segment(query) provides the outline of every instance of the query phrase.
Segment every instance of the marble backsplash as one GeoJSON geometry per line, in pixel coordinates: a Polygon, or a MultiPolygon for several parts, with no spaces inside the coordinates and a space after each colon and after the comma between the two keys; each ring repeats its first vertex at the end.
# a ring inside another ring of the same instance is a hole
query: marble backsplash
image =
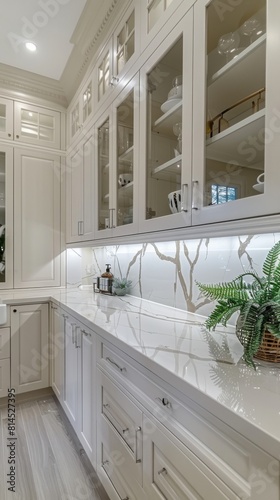
{"type": "Polygon", "coordinates": [[[114,276],[119,277],[125,277],[132,280],[131,294],[145,299],[197,313],[207,316],[213,308],[213,303],[201,296],[194,280],[206,283],[213,283],[229,281],[241,273],[252,269],[261,275],[262,265],[267,253],[276,241],[280,240],[280,233],[268,234],[235,236],[220,238],[210,238],[186,240],[167,242],[112,246],[92,248],[76,248],[67,250],[67,287],[78,287],[82,285],[92,285],[93,279],[101,274],[105,269],[105,264],[110,262],[114,276]]]}

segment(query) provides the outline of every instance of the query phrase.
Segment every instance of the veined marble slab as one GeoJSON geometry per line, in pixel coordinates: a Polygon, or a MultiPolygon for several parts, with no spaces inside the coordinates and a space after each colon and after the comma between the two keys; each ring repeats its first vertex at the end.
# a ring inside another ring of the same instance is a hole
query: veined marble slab
{"type": "Polygon", "coordinates": [[[51,300],[65,309],[98,334],[126,352],[130,356],[187,396],[244,435],[276,458],[280,460],[280,368],[276,365],[257,362],[257,371],[245,365],[242,359],[243,349],[234,333],[234,328],[222,329],[209,333],[204,326],[205,317],[131,296],[120,297],[94,294],[92,287],[81,289],[46,289],[1,291],[0,296],[7,304],[15,304],[47,301],[51,300]]]}

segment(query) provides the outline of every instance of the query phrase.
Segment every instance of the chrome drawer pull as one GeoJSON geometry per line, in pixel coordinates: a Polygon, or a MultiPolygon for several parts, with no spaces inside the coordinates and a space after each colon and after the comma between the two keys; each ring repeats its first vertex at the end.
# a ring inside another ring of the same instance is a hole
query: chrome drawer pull
{"type": "Polygon", "coordinates": [[[76,324],[75,323],[71,323],[72,329],[72,341],[73,345],[75,342],[75,346],[76,348],[75,336],[74,329],[76,326],[76,324]]]}
{"type": "Polygon", "coordinates": [[[142,432],[140,431],[142,430],[140,426],[138,426],[135,431],[135,462],[137,463],[141,463],[142,461],[142,460],[137,458],[138,456],[138,440],[137,438],[138,432],[142,432]]]}
{"type": "Polygon", "coordinates": [[[129,431],[129,428],[125,428],[127,429],[122,429],[123,434],[129,431]]]}
{"type": "Polygon", "coordinates": [[[103,466],[109,465],[109,461],[107,460],[106,460],[102,462],[102,467],[105,467],[103,466]]]}
{"type": "Polygon", "coordinates": [[[110,408],[110,406],[107,402],[107,404],[103,404],[103,408],[110,408]]]}
{"type": "Polygon", "coordinates": [[[164,474],[165,476],[167,473],[167,472],[166,468],[162,468],[159,472],[158,470],[158,475],[164,474]]]}
{"type": "Polygon", "coordinates": [[[129,500],[129,497],[128,496],[123,499],[121,500],[129,500]]]}
{"type": "Polygon", "coordinates": [[[162,405],[168,408],[171,408],[172,406],[170,402],[169,402],[167,398],[162,398],[158,397],[155,399],[159,401],[163,404],[162,405]]]}
{"type": "Polygon", "coordinates": [[[124,366],[123,368],[121,367],[114,361],[108,357],[106,357],[106,361],[110,362],[112,364],[117,367],[120,372],[125,372],[126,370],[126,369],[124,366]]]}

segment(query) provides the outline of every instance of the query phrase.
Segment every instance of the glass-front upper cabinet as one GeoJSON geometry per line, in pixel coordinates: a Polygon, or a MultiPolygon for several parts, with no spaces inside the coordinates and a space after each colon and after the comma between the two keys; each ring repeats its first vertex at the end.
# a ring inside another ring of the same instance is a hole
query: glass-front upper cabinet
{"type": "Polygon", "coordinates": [[[9,139],[13,139],[13,101],[8,99],[2,98],[0,98],[0,138],[9,139]]]}
{"type": "Polygon", "coordinates": [[[247,0],[243,2],[235,2],[234,6],[213,1],[199,0],[195,6],[194,91],[193,199],[193,223],[213,222],[223,220],[229,220],[279,212],[280,207],[278,191],[279,171],[279,133],[280,129],[279,96],[279,88],[280,78],[277,69],[277,50],[279,50],[279,38],[276,26],[280,19],[279,2],[263,0],[247,0]],[[201,30],[205,25],[205,33],[201,30]]]}
{"type": "Polygon", "coordinates": [[[93,87],[92,76],[86,83],[83,89],[77,98],[70,107],[67,114],[68,124],[68,141],[70,144],[77,135],[81,132],[85,123],[91,118],[93,110],[93,87]]]}
{"type": "Polygon", "coordinates": [[[19,140],[28,143],[36,144],[42,146],[57,148],[60,148],[60,112],[19,102],[15,102],[15,140],[19,140]]]}
{"type": "Polygon", "coordinates": [[[6,147],[1,147],[0,150],[0,288],[9,288],[13,286],[13,277],[12,273],[13,261],[13,179],[13,152],[12,148],[6,147]]]}
{"type": "Polygon", "coordinates": [[[136,230],[135,209],[137,202],[137,192],[135,186],[137,186],[137,162],[139,119],[139,78],[135,77],[129,82],[110,108],[108,113],[101,117],[96,125],[98,146],[97,151],[97,172],[98,178],[96,184],[98,188],[98,206],[96,211],[98,216],[96,237],[103,237],[115,235],[129,234],[136,230]]]}
{"type": "Polygon", "coordinates": [[[141,163],[144,167],[140,169],[140,175],[141,191],[146,195],[140,196],[141,210],[140,208],[142,231],[179,227],[190,224],[190,194],[189,190],[191,170],[192,85],[192,10],[165,39],[141,71],[141,83],[140,87],[145,93],[141,100],[141,163]]]}

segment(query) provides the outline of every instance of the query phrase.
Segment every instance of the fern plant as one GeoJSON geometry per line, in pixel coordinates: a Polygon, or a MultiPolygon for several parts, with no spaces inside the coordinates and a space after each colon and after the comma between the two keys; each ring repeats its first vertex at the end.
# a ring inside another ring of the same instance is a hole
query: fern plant
{"type": "Polygon", "coordinates": [[[207,297],[213,300],[218,300],[214,309],[207,319],[205,325],[209,330],[214,329],[219,323],[226,327],[228,321],[235,312],[239,311],[239,316],[236,325],[236,334],[244,348],[244,359],[247,364],[255,368],[255,364],[252,359],[257,352],[261,344],[265,331],[269,332],[278,339],[280,339],[280,240],[271,248],[266,257],[262,267],[263,277],[253,272],[247,272],[240,275],[230,282],[222,283],[211,285],[196,282],[200,291],[207,297]],[[244,281],[246,277],[249,281],[244,281]]]}

